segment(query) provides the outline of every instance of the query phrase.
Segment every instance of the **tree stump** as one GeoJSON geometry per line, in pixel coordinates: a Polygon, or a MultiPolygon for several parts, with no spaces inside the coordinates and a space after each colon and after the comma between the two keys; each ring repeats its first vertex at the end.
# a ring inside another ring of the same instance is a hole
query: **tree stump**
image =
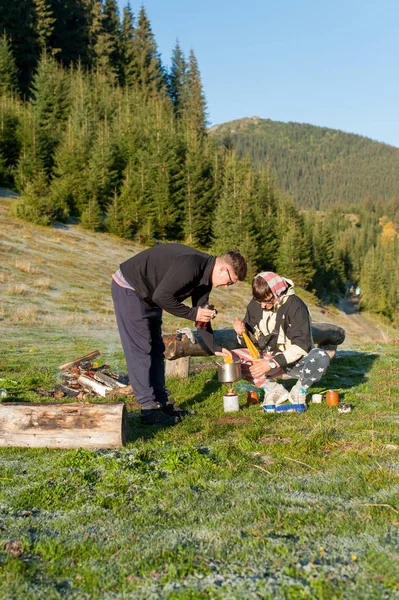
{"type": "Polygon", "coordinates": [[[165,373],[167,376],[179,378],[187,378],[189,374],[190,357],[183,357],[176,360],[165,360],[165,373]]]}

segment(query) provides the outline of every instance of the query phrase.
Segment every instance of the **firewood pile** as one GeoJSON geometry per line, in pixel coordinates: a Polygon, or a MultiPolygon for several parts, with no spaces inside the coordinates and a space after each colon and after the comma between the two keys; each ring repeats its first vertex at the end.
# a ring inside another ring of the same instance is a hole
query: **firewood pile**
{"type": "Polygon", "coordinates": [[[99,365],[95,359],[100,355],[99,350],[91,353],[59,367],[61,382],[57,384],[51,392],[51,396],[57,399],[65,397],[69,397],[78,400],[84,400],[90,397],[115,398],[113,397],[126,396],[132,394],[132,389],[128,382],[128,376],[112,372],[108,364],[99,365]]]}

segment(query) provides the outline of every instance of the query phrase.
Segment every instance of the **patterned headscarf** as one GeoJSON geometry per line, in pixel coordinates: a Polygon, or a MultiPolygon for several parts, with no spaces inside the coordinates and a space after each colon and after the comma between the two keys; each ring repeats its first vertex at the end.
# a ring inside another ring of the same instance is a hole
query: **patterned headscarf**
{"type": "Polygon", "coordinates": [[[290,284],[283,278],[274,272],[262,272],[257,275],[257,277],[262,277],[267,283],[271,291],[278,302],[281,300],[282,296],[286,293],[290,286],[290,284]]]}

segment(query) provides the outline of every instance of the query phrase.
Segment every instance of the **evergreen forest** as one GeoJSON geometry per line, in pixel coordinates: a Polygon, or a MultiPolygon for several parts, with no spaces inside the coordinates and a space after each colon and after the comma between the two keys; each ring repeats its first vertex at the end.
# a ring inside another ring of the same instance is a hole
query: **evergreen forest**
{"type": "Polygon", "coordinates": [[[206,100],[198,62],[193,49],[186,56],[177,40],[167,67],[162,61],[146,10],[142,5],[134,13],[129,4],[120,15],[116,0],[0,0],[0,185],[15,189],[21,196],[14,209],[19,217],[44,226],[57,221],[79,222],[86,229],[105,231],[146,245],[175,240],[215,253],[238,247],[248,260],[250,277],[259,270],[273,269],[324,299],[335,299],[346,290],[348,280],[362,287],[362,306],[383,315],[392,322],[399,323],[399,208],[397,164],[399,150],[355,136],[304,125],[289,124],[269,139],[287,172],[282,179],[279,163],[265,149],[264,140],[236,136],[230,127],[218,135],[209,133],[206,100]],[[338,176],[331,165],[339,163],[343,167],[338,176]],[[325,174],[315,177],[316,164],[325,174]],[[297,189],[288,183],[297,177],[297,189]]]}

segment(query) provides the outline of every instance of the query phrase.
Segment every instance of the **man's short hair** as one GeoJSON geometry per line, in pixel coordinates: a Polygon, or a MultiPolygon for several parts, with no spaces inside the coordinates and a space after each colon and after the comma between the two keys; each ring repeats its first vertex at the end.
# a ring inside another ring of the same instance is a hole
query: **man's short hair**
{"type": "Polygon", "coordinates": [[[259,276],[255,276],[252,282],[252,292],[253,296],[258,302],[262,302],[266,297],[270,296],[271,290],[267,282],[263,277],[259,276]]]}
{"type": "Polygon", "coordinates": [[[240,281],[244,281],[246,277],[247,273],[247,265],[245,259],[239,251],[233,250],[221,255],[219,258],[231,266],[240,281]]]}

